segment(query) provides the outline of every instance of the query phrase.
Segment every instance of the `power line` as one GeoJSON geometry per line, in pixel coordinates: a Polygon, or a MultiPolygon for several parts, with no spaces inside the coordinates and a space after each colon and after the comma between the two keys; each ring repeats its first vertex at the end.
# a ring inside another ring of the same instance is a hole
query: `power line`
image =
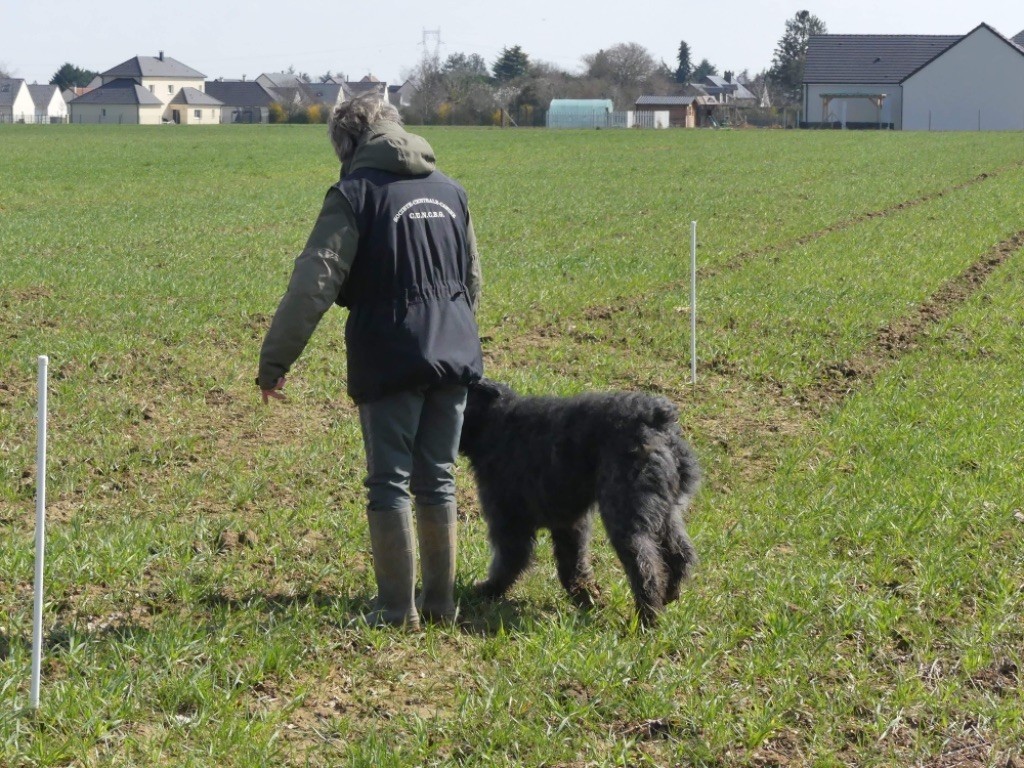
{"type": "Polygon", "coordinates": [[[432,55],[436,60],[440,55],[440,49],[443,44],[441,36],[441,28],[434,30],[423,29],[422,34],[422,40],[421,44],[424,48],[424,53],[426,56],[428,49],[427,47],[429,38],[433,40],[433,48],[432,55]]]}

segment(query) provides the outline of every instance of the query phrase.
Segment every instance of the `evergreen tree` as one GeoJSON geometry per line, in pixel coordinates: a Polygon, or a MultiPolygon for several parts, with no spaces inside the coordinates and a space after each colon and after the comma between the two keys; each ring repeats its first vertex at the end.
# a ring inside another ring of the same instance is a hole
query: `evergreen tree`
{"type": "Polygon", "coordinates": [[[718,75],[718,71],[716,67],[709,62],[707,58],[701,59],[701,61],[693,71],[691,76],[692,82],[698,82],[708,75],[718,75]]]}
{"type": "Polygon", "coordinates": [[[677,57],[678,65],[674,74],[675,82],[683,84],[689,82],[693,72],[693,68],[689,46],[685,41],[681,41],[679,47],[677,57]]]}
{"type": "Polygon", "coordinates": [[[806,10],[802,10],[786,23],[785,31],[776,48],[769,77],[777,87],[785,100],[791,103],[800,102],[803,76],[809,36],[828,33],[823,21],[806,10]]]}
{"type": "Polygon", "coordinates": [[[79,68],[69,63],[65,63],[58,69],[49,82],[50,84],[55,85],[62,91],[72,87],[85,87],[99,74],[93,71],[79,68]]]}
{"type": "Polygon", "coordinates": [[[507,82],[526,75],[529,70],[529,59],[527,54],[523,52],[520,46],[516,45],[511,48],[503,48],[502,53],[492,67],[495,79],[501,82],[507,82]]]}

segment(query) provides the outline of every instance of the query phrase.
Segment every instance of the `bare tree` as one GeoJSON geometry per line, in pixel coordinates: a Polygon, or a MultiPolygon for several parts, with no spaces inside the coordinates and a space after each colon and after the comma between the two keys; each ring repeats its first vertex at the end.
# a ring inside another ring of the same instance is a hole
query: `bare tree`
{"type": "Polygon", "coordinates": [[[411,105],[408,111],[408,118],[412,121],[427,123],[435,122],[440,109],[448,97],[447,89],[439,60],[436,55],[426,53],[410,77],[416,84],[416,89],[411,99],[411,105]]]}
{"type": "Polygon", "coordinates": [[[638,43],[622,43],[583,57],[586,78],[611,82],[615,87],[614,92],[615,100],[631,104],[644,91],[650,89],[656,79],[660,82],[665,79],[662,72],[663,67],[647,49],[638,43]]]}

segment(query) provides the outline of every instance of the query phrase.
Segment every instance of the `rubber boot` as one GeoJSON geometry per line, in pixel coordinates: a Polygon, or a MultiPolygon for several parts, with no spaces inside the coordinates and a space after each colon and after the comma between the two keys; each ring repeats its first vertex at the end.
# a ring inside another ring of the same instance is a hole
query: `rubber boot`
{"type": "Polygon", "coordinates": [[[395,510],[368,510],[367,514],[372,548],[374,569],[378,590],[373,609],[366,619],[371,626],[391,625],[404,627],[412,631],[419,630],[419,619],[414,601],[416,558],[411,509],[406,508],[395,510]]]}
{"type": "Polygon", "coordinates": [[[416,504],[417,529],[422,575],[422,590],[418,603],[421,616],[429,621],[452,621],[457,613],[454,598],[457,541],[456,530],[456,503],[432,506],[416,504]]]}

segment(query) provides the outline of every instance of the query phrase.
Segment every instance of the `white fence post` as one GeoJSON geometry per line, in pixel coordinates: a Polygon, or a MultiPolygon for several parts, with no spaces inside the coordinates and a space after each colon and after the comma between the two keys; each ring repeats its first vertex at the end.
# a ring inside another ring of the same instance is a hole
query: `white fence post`
{"type": "Polygon", "coordinates": [[[45,538],[46,449],[47,429],[47,398],[48,358],[41,355],[38,359],[38,414],[37,418],[36,507],[35,575],[34,586],[33,635],[31,674],[30,705],[33,710],[37,710],[39,706],[40,673],[42,653],[43,580],[44,572],[45,538]]]}
{"type": "Polygon", "coordinates": [[[696,274],[697,270],[696,254],[697,246],[697,221],[691,221],[691,282],[690,303],[691,335],[691,382],[694,386],[697,381],[697,344],[696,340],[697,316],[696,274]]]}

